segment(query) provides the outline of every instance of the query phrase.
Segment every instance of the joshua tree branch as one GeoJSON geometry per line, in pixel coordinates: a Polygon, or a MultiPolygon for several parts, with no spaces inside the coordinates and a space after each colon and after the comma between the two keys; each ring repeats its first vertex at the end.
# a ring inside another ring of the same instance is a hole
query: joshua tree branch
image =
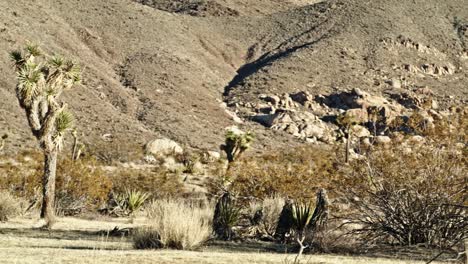
{"type": "Polygon", "coordinates": [[[55,123],[57,115],[67,106],[64,103],[60,108],[58,104],[58,103],[53,100],[52,100],[49,106],[49,110],[44,121],[43,126],[40,133],[42,137],[46,137],[52,135],[53,130],[55,127],[55,123]]]}
{"type": "Polygon", "coordinates": [[[37,100],[33,100],[32,104],[27,108],[25,109],[26,111],[29,124],[34,134],[41,130],[41,124],[39,116],[39,110],[38,112],[39,106],[39,100],[35,99],[37,100]]]}

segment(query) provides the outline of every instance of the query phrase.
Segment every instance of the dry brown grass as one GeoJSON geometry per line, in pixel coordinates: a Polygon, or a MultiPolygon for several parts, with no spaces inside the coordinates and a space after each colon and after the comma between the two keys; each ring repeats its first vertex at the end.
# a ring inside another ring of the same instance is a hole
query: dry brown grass
{"type": "Polygon", "coordinates": [[[3,190],[0,190],[0,221],[6,221],[12,217],[14,217],[20,214],[21,212],[21,204],[20,200],[12,195],[8,192],[3,190]]]}
{"type": "Polygon", "coordinates": [[[211,234],[211,222],[213,215],[213,209],[209,206],[200,206],[179,200],[156,200],[147,208],[148,216],[148,225],[139,229],[134,236],[134,241],[135,247],[140,249],[149,248],[159,248],[192,249],[199,246],[209,238],[211,234]]]}
{"type": "Polygon", "coordinates": [[[281,197],[269,197],[260,202],[252,202],[250,205],[250,213],[251,217],[254,217],[257,211],[260,209],[263,215],[261,222],[259,223],[260,227],[260,231],[269,236],[274,236],[280,215],[282,210],[285,203],[285,199],[281,197]]]}

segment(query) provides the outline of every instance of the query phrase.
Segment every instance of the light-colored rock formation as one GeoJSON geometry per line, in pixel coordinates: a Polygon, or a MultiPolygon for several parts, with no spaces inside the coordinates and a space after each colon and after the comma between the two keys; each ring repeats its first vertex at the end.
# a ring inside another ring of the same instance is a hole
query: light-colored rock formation
{"type": "Polygon", "coordinates": [[[146,144],[145,149],[145,153],[153,155],[157,157],[162,156],[166,156],[175,154],[179,154],[183,153],[183,148],[176,142],[170,139],[166,138],[160,138],[151,141],[146,144]]]}

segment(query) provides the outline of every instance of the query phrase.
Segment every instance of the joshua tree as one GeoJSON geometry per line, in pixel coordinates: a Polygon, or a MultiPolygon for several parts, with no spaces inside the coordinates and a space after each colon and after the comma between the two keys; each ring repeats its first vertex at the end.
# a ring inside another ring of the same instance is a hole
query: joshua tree
{"type": "Polygon", "coordinates": [[[346,143],[345,162],[347,163],[349,162],[350,142],[351,142],[352,130],[354,126],[358,123],[356,119],[357,118],[352,115],[350,115],[345,113],[337,117],[337,123],[343,128],[345,135],[346,139],[346,143]]]}
{"type": "Polygon", "coordinates": [[[17,80],[16,93],[20,106],[25,111],[27,119],[33,135],[35,136],[44,155],[43,198],[41,212],[41,218],[45,218],[50,225],[53,222],[55,213],[54,209],[55,187],[57,160],[58,153],[62,146],[63,139],[65,132],[69,130],[73,121],[73,117],[67,110],[66,104],[58,102],[58,98],[62,92],[70,89],[76,84],[80,82],[81,75],[81,71],[79,67],[75,62],[56,56],[48,58],[44,55],[37,45],[26,45],[25,51],[14,51],[10,54],[17,72],[17,80]]]}
{"type": "Polygon", "coordinates": [[[244,132],[240,130],[235,127],[232,127],[227,131],[225,139],[225,144],[221,146],[221,149],[225,151],[227,155],[228,162],[231,163],[238,159],[242,153],[246,151],[250,146],[254,138],[252,132],[244,132]]]}
{"type": "Polygon", "coordinates": [[[226,188],[230,183],[228,173],[230,170],[232,164],[250,147],[252,142],[254,138],[253,134],[250,132],[246,132],[242,131],[234,126],[233,127],[229,127],[226,133],[225,139],[225,143],[220,146],[221,150],[225,152],[227,156],[228,164],[222,180],[222,184],[221,188],[226,192],[226,188]]]}

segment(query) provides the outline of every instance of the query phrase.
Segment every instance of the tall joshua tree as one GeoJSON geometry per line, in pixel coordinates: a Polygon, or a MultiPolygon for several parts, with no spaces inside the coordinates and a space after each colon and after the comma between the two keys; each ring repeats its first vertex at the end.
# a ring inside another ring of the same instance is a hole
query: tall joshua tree
{"type": "Polygon", "coordinates": [[[62,145],[64,135],[71,127],[73,120],[73,116],[67,110],[67,105],[58,101],[58,99],[62,92],[70,89],[76,84],[80,82],[81,75],[81,71],[78,65],[72,61],[56,56],[49,58],[45,56],[37,45],[29,44],[24,51],[13,51],[10,55],[15,67],[17,74],[17,80],[16,93],[20,106],[25,111],[27,119],[33,135],[38,141],[41,149],[44,155],[43,198],[41,212],[41,218],[45,218],[49,224],[54,221],[55,215],[54,206],[57,157],[62,145]]]}

